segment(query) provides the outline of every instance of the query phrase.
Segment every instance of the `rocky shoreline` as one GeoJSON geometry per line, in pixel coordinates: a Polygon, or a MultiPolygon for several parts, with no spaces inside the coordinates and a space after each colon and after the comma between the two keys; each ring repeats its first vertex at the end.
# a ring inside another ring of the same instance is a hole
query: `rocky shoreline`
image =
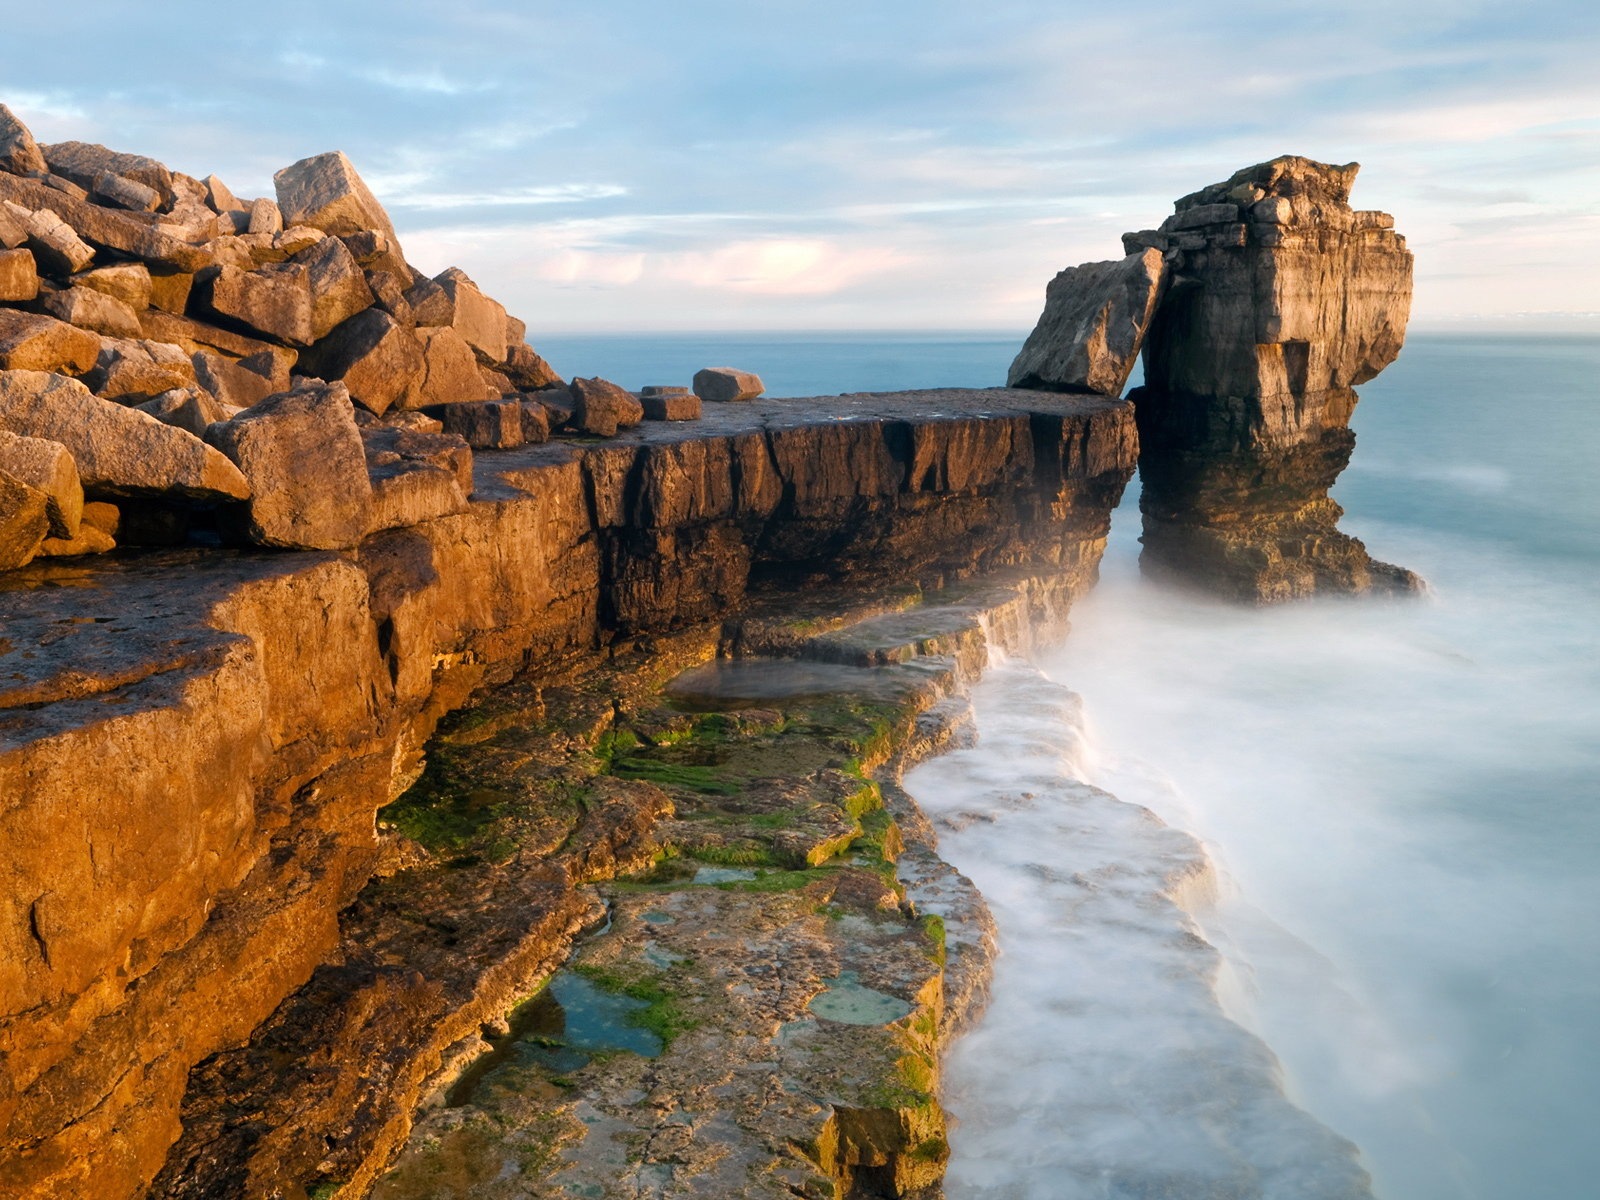
{"type": "Polygon", "coordinates": [[[1352,389],[1397,354],[1409,301],[1410,256],[1384,220],[1348,209],[1353,169],[1280,158],[1181,201],[1163,229],[1133,236],[1126,259],[1063,271],[1006,387],[762,400],[759,378],[727,368],[635,395],[599,378],[562,380],[525,340],[527,329],[455,267],[430,278],[406,262],[390,220],[342,153],[319,155],[278,172],[276,198],[250,200],[142,157],[76,142],[42,146],[0,105],[0,1190],[20,1197],[480,1195],[937,1195],[947,1152],[938,1085],[941,1046],[983,1003],[991,944],[981,897],[938,856],[931,828],[897,784],[904,766],[963,734],[961,695],[994,646],[1061,634],[1072,600],[1093,584],[1112,512],[1137,464],[1143,478],[1147,568],[1250,601],[1419,586],[1339,532],[1328,489],[1349,456],[1352,389]],[[632,1012],[647,1054],[573,1041],[549,1004],[632,1012]],[[1146,386],[1118,395],[1142,351],[1146,386]]]}

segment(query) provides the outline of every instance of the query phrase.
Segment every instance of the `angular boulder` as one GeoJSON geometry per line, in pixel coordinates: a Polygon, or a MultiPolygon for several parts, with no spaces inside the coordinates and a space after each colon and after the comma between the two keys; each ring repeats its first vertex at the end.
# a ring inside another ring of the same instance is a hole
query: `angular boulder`
{"type": "Polygon", "coordinates": [[[323,339],[336,327],[374,304],[374,296],[359,265],[341,240],[335,237],[324,237],[296,255],[294,261],[306,267],[311,295],[311,330],[314,342],[323,339]]]}
{"type": "Polygon", "coordinates": [[[44,493],[13,477],[0,467],[0,570],[8,570],[24,565],[33,559],[49,532],[48,499],[44,493]]]}
{"type": "Polygon", "coordinates": [[[220,321],[239,325],[287,346],[306,347],[315,341],[309,268],[299,263],[286,263],[253,270],[244,270],[228,265],[213,267],[196,278],[196,290],[202,306],[220,321]]]}
{"type": "Polygon", "coordinates": [[[389,249],[375,258],[373,264],[399,273],[404,270],[404,261],[389,217],[343,152],[336,151],[305,158],[277,172],[273,177],[279,206],[285,225],[307,225],[340,237],[372,232],[383,235],[389,249]]]}
{"type": "Polygon", "coordinates": [[[43,156],[51,171],[87,190],[93,190],[101,174],[119,176],[143,185],[156,193],[162,207],[169,207],[175,198],[172,172],[162,163],[149,157],[113,151],[102,145],[73,141],[42,145],[43,156]]]}
{"type": "Polygon", "coordinates": [[[142,331],[140,321],[134,311],[121,301],[105,293],[86,287],[74,286],[50,294],[42,303],[48,313],[76,327],[115,338],[140,338],[142,331]]]}
{"type": "Polygon", "coordinates": [[[473,350],[456,331],[448,326],[418,327],[415,332],[423,351],[424,367],[401,402],[404,408],[419,408],[432,405],[478,401],[492,398],[490,389],[482,378],[473,350]]]}
{"type": "Polygon", "coordinates": [[[4,104],[0,104],[0,171],[18,175],[45,174],[49,169],[44,157],[28,128],[4,104]]]}
{"type": "Polygon", "coordinates": [[[702,417],[702,399],[684,389],[676,389],[671,391],[659,390],[652,392],[647,391],[639,397],[645,420],[674,422],[696,420],[702,417]]]}
{"type": "Polygon", "coordinates": [[[209,427],[206,440],[236,464],[252,490],[250,502],[232,515],[234,532],[252,544],[285,548],[342,549],[357,545],[370,525],[372,495],[362,445],[347,388],[338,383],[307,386],[266,400],[232,420],[209,427]]]}
{"type": "Polygon", "coordinates": [[[98,203],[138,212],[155,212],[162,206],[162,197],[155,189],[121,175],[106,171],[96,176],[89,195],[98,203]]]}
{"type": "Polygon", "coordinates": [[[441,404],[427,408],[428,414],[441,421],[445,433],[458,436],[474,449],[510,449],[524,444],[523,423],[520,401],[512,400],[487,400],[474,402],[441,404]]]}
{"type": "Polygon", "coordinates": [[[236,358],[208,348],[197,348],[190,355],[196,383],[221,404],[238,409],[248,408],[270,396],[289,390],[291,383],[289,367],[284,359],[265,353],[236,358]]]}
{"type": "Polygon", "coordinates": [[[93,333],[80,329],[47,315],[23,312],[12,309],[0,309],[0,371],[42,371],[81,375],[93,368],[100,354],[101,339],[93,333]]]}
{"type": "MultiPolygon", "coordinates": [[[[154,265],[159,265],[194,273],[210,263],[210,253],[202,246],[189,243],[152,218],[151,214],[133,213],[98,205],[38,180],[0,173],[0,201],[8,201],[30,211],[48,210],[68,225],[85,243],[154,265]]],[[[78,264],[69,269],[79,271],[86,264],[78,264]]]]}
{"type": "Polygon", "coordinates": [[[764,385],[759,376],[751,372],[725,367],[716,367],[699,370],[693,378],[693,392],[704,400],[723,402],[743,401],[757,398],[764,390],[764,385]]]}
{"type": "Polygon", "coordinates": [[[517,339],[510,344],[504,362],[500,368],[518,390],[533,391],[562,384],[562,377],[533,348],[524,341],[517,339]]]}
{"type": "Polygon", "coordinates": [[[131,404],[144,402],[171,390],[195,387],[196,379],[192,359],[181,346],[149,340],[105,338],[95,368],[84,376],[84,383],[100,398],[131,404]]]}
{"type": "Polygon", "coordinates": [[[92,395],[80,382],[59,375],[33,371],[0,371],[0,428],[19,435],[57,441],[71,453],[86,493],[96,497],[140,496],[206,502],[247,498],[251,491],[243,475],[226,457],[197,438],[148,415],[92,395]]]}
{"type": "Polygon", "coordinates": [[[58,442],[0,431],[0,471],[46,495],[50,537],[71,538],[77,534],[84,506],[84,495],[76,465],[69,451],[58,442]]]}
{"type": "Polygon", "coordinates": [[[569,385],[574,401],[574,408],[570,423],[577,432],[604,437],[614,436],[620,428],[636,426],[644,419],[644,410],[637,397],[614,383],[597,377],[586,379],[575,377],[569,385]]]}
{"type": "MultiPolygon", "coordinates": [[[[343,380],[353,400],[375,414],[382,415],[406,394],[424,368],[424,352],[415,335],[381,309],[369,308],[349,318],[301,356],[300,368],[304,373],[330,381],[343,380]]],[[[334,245],[341,245],[336,238],[327,240],[334,245]]]]}
{"type": "Polygon", "coordinates": [[[274,201],[268,198],[258,198],[250,205],[247,232],[254,234],[276,234],[283,231],[285,224],[280,208],[274,201]]]}
{"type": "Polygon", "coordinates": [[[202,438],[211,424],[226,419],[220,404],[211,396],[198,388],[178,388],[161,394],[150,400],[136,406],[138,410],[146,413],[163,422],[202,438]]]}
{"type": "Polygon", "coordinates": [[[38,294],[40,282],[35,259],[31,251],[24,248],[0,250],[0,301],[9,303],[32,301],[38,294]]]}
{"type": "Polygon", "coordinates": [[[485,364],[494,365],[504,361],[507,354],[507,313],[503,306],[483,293],[465,273],[456,268],[451,268],[435,277],[451,306],[450,324],[474,350],[485,364]]]}
{"type": "Polygon", "coordinates": [[[454,315],[454,307],[443,287],[431,279],[421,278],[404,291],[403,298],[412,312],[414,324],[419,327],[449,326],[454,315]]]}
{"type": "Polygon", "coordinates": [[[70,224],[49,208],[31,210],[18,206],[11,209],[11,216],[22,223],[26,233],[26,246],[34,255],[42,271],[53,276],[66,275],[83,270],[93,261],[94,251],[70,224]]]}
{"type": "Polygon", "coordinates": [[[1138,357],[1168,278],[1162,251],[1148,248],[1119,260],[1083,264],[1063,270],[1048,284],[1044,311],[1008,371],[1007,387],[1119,396],[1138,357]]]}
{"type": "Polygon", "coordinates": [[[49,536],[42,542],[38,552],[39,558],[74,557],[89,554],[105,553],[116,548],[115,539],[110,535],[85,523],[72,538],[49,536]]]}
{"type": "Polygon", "coordinates": [[[152,295],[152,278],[149,269],[141,263],[126,263],[99,267],[74,276],[71,281],[74,286],[88,288],[118,300],[136,313],[150,308],[152,295]]]}

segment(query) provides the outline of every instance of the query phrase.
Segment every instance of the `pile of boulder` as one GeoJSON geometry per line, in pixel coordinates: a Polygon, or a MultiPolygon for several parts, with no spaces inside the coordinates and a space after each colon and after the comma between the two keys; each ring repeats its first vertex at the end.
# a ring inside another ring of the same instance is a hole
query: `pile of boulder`
{"type": "Polygon", "coordinates": [[[117,544],[174,545],[202,535],[234,544],[327,549],[351,547],[369,533],[462,510],[472,491],[472,452],[545,441],[555,430],[608,437],[646,417],[639,398],[601,379],[563,380],[526,341],[526,327],[457,268],[429,277],[407,262],[389,218],[343,152],[320,153],[277,172],[274,198],[240,199],[218,177],[192,178],[147,157],[80,142],[40,145],[8,108],[0,104],[0,570],[35,558],[101,552],[117,544]]]}

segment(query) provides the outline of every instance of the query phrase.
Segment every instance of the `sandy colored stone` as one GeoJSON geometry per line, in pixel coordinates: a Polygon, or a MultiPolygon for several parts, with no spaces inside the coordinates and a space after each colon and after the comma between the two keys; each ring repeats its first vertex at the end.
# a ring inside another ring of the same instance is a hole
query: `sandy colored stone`
{"type": "Polygon", "coordinates": [[[484,364],[499,364],[507,358],[507,316],[504,307],[484,294],[468,276],[457,268],[450,268],[435,278],[451,305],[451,325],[474,350],[484,364]]]}
{"type": "Polygon", "coordinates": [[[26,237],[25,244],[33,253],[41,271],[52,276],[59,276],[83,270],[94,259],[94,251],[65,220],[49,208],[29,209],[24,206],[10,207],[10,216],[23,225],[26,237]]]}
{"type": "Polygon", "coordinates": [[[141,263],[125,263],[99,267],[74,276],[71,281],[74,286],[86,288],[102,293],[119,301],[135,313],[141,312],[151,306],[152,282],[150,270],[141,263]]]}
{"type": "Polygon", "coordinates": [[[402,295],[412,312],[415,324],[419,327],[448,326],[453,321],[454,309],[444,288],[431,279],[424,278],[414,282],[402,295]]]}
{"type": "Polygon", "coordinates": [[[307,347],[315,341],[309,267],[299,263],[286,263],[246,271],[229,265],[215,267],[197,277],[197,293],[204,308],[220,320],[242,326],[269,339],[294,347],[307,347]]]}
{"type": "Polygon", "coordinates": [[[20,435],[58,441],[73,455],[85,492],[96,497],[163,496],[178,500],[214,501],[245,498],[250,494],[246,480],[228,459],[195,437],[133,409],[98,398],[76,380],[38,371],[7,371],[0,374],[0,428],[20,435]]]}
{"type": "Polygon", "coordinates": [[[100,397],[125,403],[139,403],[175,389],[194,387],[196,380],[192,360],[182,347],[173,344],[141,339],[105,338],[94,369],[83,377],[85,384],[100,397]]]}
{"type": "MultiPolygon", "coordinates": [[[[424,369],[424,352],[413,333],[380,309],[370,307],[345,321],[301,356],[300,370],[324,380],[343,380],[353,400],[375,414],[382,415],[411,389],[412,385],[424,369]]],[[[326,241],[348,257],[338,239],[331,238],[326,241]]]]}
{"type": "Polygon", "coordinates": [[[0,429],[0,471],[44,494],[47,498],[50,537],[69,538],[75,536],[82,518],[84,496],[76,465],[66,447],[55,441],[23,436],[0,429]]]}
{"type": "Polygon", "coordinates": [[[535,391],[563,383],[562,377],[530,345],[519,339],[511,342],[501,368],[518,390],[535,391]]]}
{"type": "Polygon", "coordinates": [[[510,449],[524,444],[523,424],[520,401],[492,399],[481,401],[448,403],[430,407],[427,413],[442,422],[444,432],[461,437],[474,449],[510,449]]]}
{"type": "Polygon", "coordinates": [[[449,326],[418,327],[414,332],[423,349],[424,368],[402,400],[402,407],[417,408],[439,404],[479,401],[493,398],[479,371],[476,356],[462,336],[449,326]]]}
{"type": "Polygon", "coordinates": [[[42,146],[43,155],[51,171],[91,191],[102,174],[120,176],[145,186],[156,194],[160,205],[170,205],[174,198],[172,172],[163,164],[146,156],[116,152],[98,144],[70,141],[42,146]]]}
{"type": "Polygon", "coordinates": [[[466,511],[468,502],[455,475],[447,470],[421,463],[403,460],[371,470],[372,502],[370,532],[413,526],[422,522],[466,511]]]}
{"type": "Polygon", "coordinates": [[[578,432],[605,437],[614,436],[619,429],[638,425],[645,417],[639,399],[614,383],[597,377],[588,379],[574,377],[569,385],[575,404],[571,424],[578,432]]]}
{"type": "Polygon", "coordinates": [[[46,173],[49,169],[41,150],[28,129],[6,105],[0,103],[0,171],[21,175],[46,173]]]}
{"type": "Polygon", "coordinates": [[[270,396],[290,389],[291,381],[288,365],[282,358],[268,353],[260,353],[242,358],[236,358],[202,346],[191,353],[190,360],[194,368],[196,383],[218,401],[220,405],[235,409],[247,408],[270,396]]]}
{"type": "MultiPolygon", "coordinates": [[[[10,201],[30,210],[47,210],[57,215],[86,243],[146,262],[153,267],[158,264],[182,271],[194,272],[209,264],[210,256],[204,247],[187,242],[161,226],[153,214],[135,213],[100,206],[49,186],[42,181],[0,174],[0,201],[10,201]]],[[[70,271],[82,270],[86,263],[71,266],[70,271]]]]}
{"type": "Polygon", "coordinates": [[[367,284],[371,291],[376,305],[392,316],[401,324],[409,328],[416,324],[414,314],[405,298],[405,292],[398,278],[393,272],[382,270],[369,270],[364,273],[367,284]]]}
{"type": "Polygon", "coordinates": [[[116,548],[116,543],[113,537],[95,527],[84,525],[72,538],[48,537],[42,542],[37,557],[44,558],[76,557],[84,555],[105,553],[116,548]]]}
{"type": "Polygon", "coordinates": [[[0,302],[23,302],[32,300],[38,295],[40,281],[34,256],[27,248],[0,249],[0,302]]]}
{"type": "Polygon", "coordinates": [[[76,327],[115,338],[140,338],[142,331],[140,321],[133,309],[115,297],[89,287],[75,286],[51,293],[42,303],[47,312],[76,327]]]}
{"type": "Polygon", "coordinates": [[[307,386],[263,401],[231,421],[211,426],[206,440],[229,457],[249,482],[253,494],[240,523],[240,533],[253,544],[286,548],[341,549],[355,545],[365,534],[370,523],[371,489],[361,442],[347,389],[340,383],[307,386]]]}
{"type": "Polygon", "coordinates": [[[541,444],[549,440],[551,428],[550,410],[535,400],[523,398],[519,402],[522,414],[522,426],[523,440],[525,444],[541,444]]]}
{"type": "Polygon", "coordinates": [[[49,532],[48,499],[44,493],[27,485],[0,468],[0,572],[27,564],[35,556],[49,532]]]}
{"type": "Polygon", "coordinates": [[[212,396],[197,388],[178,388],[163,393],[136,406],[138,410],[146,413],[165,423],[176,427],[202,438],[210,424],[225,419],[223,409],[212,396]]]}
{"type": "Polygon", "coordinates": [[[702,403],[700,397],[685,392],[665,394],[658,393],[641,395],[640,400],[644,419],[656,421],[688,421],[701,419],[702,413],[702,403]]]}
{"type": "Polygon", "coordinates": [[[1166,283],[1167,271],[1161,250],[1149,248],[1120,260],[1085,264],[1063,270],[1048,284],[1044,312],[1008,371],[1007,387],[1119,395],[1135,363],[1166,283]]]}
{"type": "Polygon", "coordinates": [[[370,232],[381,234],[387,242],[388,252],[378,255],[371,264],[398,271],[404,269],[403,255],[387,214],[342,151],[335,151],[307,158],[277,172],[274,177],[278,203],[285,225],[307,225],[341,237],[370,232]]]}
{"type": "Polygon", "coordinates": [[[693,379],[693,392],[704,400],[724,402],[749,400],[761,395],[765,388],[759,376],[751,372],[727,367],[713,367],[697,371],[693,379]]]}
{"type": "Polygon", "coordinates": [[[250,205],[248,232],[255,234],[275,234],[280,232],[286,227],[277,203],[269,198],[258,198],[250,205]]]}
{"type": "Polygon", "coordinates": [[[0,370],[43,371],[80,375],[92,369],[100,353],[100,338],[95,334],[65,323],[51,316],[0,308],[0,370]]]}
{"type": "Polygon", "coordinates": [[[118,534],[120,525],[120,511],[117,505],[104,501],[86,501],[83,506],[81,524],[90,526],[114,538],[118,534]]]}
{"type": "Polygon", "coordinates": [[[311,322],[313,338],[319,342],[337,326],[373,305],[374,297],[362,270],[341,239],[334,237],[325,237],[296,255],[295,261],[305,266],[309,272],[312,311],[311,322]]]}
{"type": "Polygon", "coordinates": [[[95,178],[89,194],[96,202],[137,212],[154,212],[162,206],[162,195],[155,189],[121,175],[104,170],[95,178]]]}

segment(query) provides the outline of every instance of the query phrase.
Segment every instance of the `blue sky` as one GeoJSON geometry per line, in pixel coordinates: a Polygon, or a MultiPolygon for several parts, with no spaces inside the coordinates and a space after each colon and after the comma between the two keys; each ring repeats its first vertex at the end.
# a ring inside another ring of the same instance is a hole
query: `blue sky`
{"type": "Polygon", "coordinates": [[[1393,212],[1417,255],[1417,325],[1499,322],[1599,326],[1600,290],[1600,8],[1591,3],[1351,2],[1312,7],[1238,0],[1234,3],[836,0],[590,0],[585,4],[328,0],[251,9],[169,0],[159,4],[7,5],[7,43],[62,52],[5,55],[0,95],[45,141],[77,138],[153,155],[197,176],[216,171],[241,195],[271,194],[271,171],[307,154],[344,148],[389,208],[411,261],[431,272],[459,264],[538,330],[1028,328],[1038,314],[1046,281],[1064,265],[1120,255],[1119,233],[1157,224],[1176,197],[1280,152],[1364,164],[1353,202],[1393,212]]]}

